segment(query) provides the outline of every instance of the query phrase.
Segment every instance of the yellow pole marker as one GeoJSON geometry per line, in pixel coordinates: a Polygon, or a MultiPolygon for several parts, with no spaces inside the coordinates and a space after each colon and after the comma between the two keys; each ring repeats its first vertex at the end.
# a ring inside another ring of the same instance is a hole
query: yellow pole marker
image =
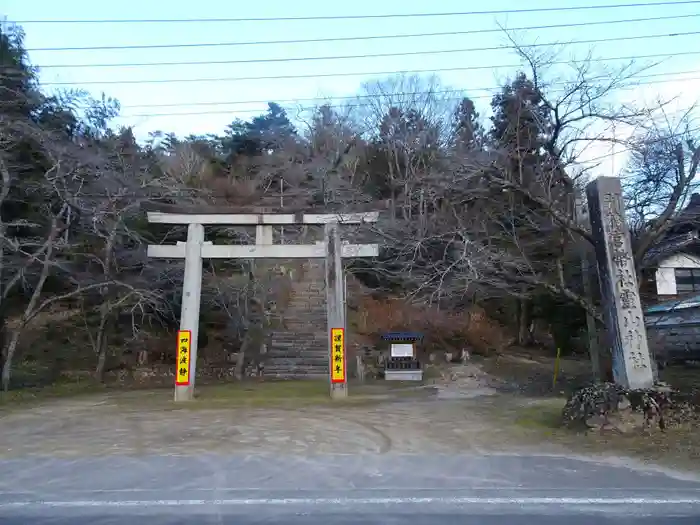
{"type": "Polygon", "coordinates": [[[331,383],[346,383],[346,362],[344,338],[344,328],[331,328],[331,335],[332,346],[331,359],[331,383]]]}
{"type": "Polygon", "coordinates": [[[176,379],[176,386],[188,386],[190,383],[190,378],[191,364],[190,360],[191,356],[191,330],[179,330],[178,335],[177,360],[176,379]]]}

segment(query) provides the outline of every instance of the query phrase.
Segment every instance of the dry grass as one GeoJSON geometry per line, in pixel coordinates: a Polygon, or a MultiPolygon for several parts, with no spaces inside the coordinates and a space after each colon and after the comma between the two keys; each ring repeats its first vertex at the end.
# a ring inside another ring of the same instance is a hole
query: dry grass
{"type": "Polygon", "coordinates": [[[112,400],[120,406],[140,409],[185,409],[189,410],[233,408],[249,407],[254,408],[277,408],[332,405],[353,406],[375,404],[389,397],[402,397],[425,396],[425,392],[420,391],[395,382],[372,382],[364,384],[349,384],[349,396],[345,399],[331,401],[328,381],[323,380],[281,381],[249,381],[197,387],[193,401],[176,405],[173,401],[173,392],[171,388],[125,392],[114,395],[112,400]]]}
{"type": "MultiPolygon", "coordinates": [[[[520,429],[523,442],[552,444],[582,454],[601,454],[624,455],[676,468],[690,470],[700,470],[700,433],[697,428],[684,427],[631,435],[623,435],[607,433],[579,433],[563,428],[561,417],[567,394],[590,379],[590,365],[587,359],[563,359],[556,388],[552,384],[554,359],[538,354],[528,358],[516,354],[483,360],[482,366],[487,372],[520,386],[520,395],[505,397],[506,401],[488,409],[483,416],[492,418],[498,427],[520,429]]],[[[700,383],[700,369],[679,366],[666,368],[661,373],[661,379],[679,388],[697,388],[700,383]]]]}
{"type": "Polygon", "coordinates": [[[563,447],[582,454],[624,455],[650,462],[685,470],[700,470],[700,435],[697,428],[686,427],[672,428],[662,432],[658,430],[627,435],[596,432],[582,433],[569,430],[561,425],[561,412],[566,399],[557,399],[542,399],[532,402],[529,406],[521,408],[513,415],[513,423],[524,430],[533,438],[563,447]]]}
{"type": "Polygon", "coordinates": [[[367,294],[360,301],[358,312],[353,317],[354,330],[361,336],[374,336],[393,331],[414,331],[423,333],[425,337],[425,348],[446,351],[459,351],[465,342],[471,351],[485,355],[501,351],[507,347],[513,339],[506,328],[487,316],[483,309],[475,306],[465,311],[449,312],[430,306],[416,306],[397,298],[376,299],[367,294]]]}
{"type": "Polygon", "coordinates": [[[0,392],[0,410],[4,411],[30,407],[51,400],[94,394],[109,391],[108,387],[102,384],[96,383],[92,381],[85,381],[83,382],[73,382],[57,383],[50,386],[39,388],[29,388],[14,390],[7,392],[0,392]]]}

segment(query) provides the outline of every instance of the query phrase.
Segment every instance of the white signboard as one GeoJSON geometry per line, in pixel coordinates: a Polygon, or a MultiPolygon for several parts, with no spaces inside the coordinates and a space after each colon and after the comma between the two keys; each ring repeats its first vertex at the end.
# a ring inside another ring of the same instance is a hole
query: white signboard
{"type": "Polygon", "coordinates": [[[413,344],[401,343],[403,344],[391,344],[391,357],[414,357],[414,348],[413,344]]]}

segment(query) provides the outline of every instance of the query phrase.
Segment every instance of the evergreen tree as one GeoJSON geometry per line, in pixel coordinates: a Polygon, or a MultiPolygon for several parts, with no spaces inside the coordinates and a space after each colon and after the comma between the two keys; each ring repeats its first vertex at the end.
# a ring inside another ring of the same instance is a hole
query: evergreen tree
{"type": "Polygon", "coordinates": [[[484,131],[483,127],[479,121],[479,114],[476,110],[474,103],[471,99],[465,97],[456,108],[453,117],[452,127],[453,129],[453,143],[459,149],[472,150],[477,149],[482,147],[484,142],[484,131]]]}
{"type": "Polygon", "coordinates": [[[225,156],[231,160],[237,155],[254,156],[261,155],[267,151],[280,149],[291,138],[296,137],[296,130],[288,118],[284,109],[274,102],[269,102],[268,110],[265,114],[255,117],[249,122],[237,119],[227,127],[222,142],[223,149],[225,156]]]}

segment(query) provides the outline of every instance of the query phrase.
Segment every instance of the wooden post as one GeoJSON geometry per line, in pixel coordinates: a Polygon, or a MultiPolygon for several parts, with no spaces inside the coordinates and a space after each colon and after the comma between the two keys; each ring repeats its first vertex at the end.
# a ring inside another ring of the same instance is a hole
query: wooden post
{"type": "Polygon", "coordinates": [[[331,398],[344,398],[348,396],[347,383],[347,366],[345,332],[344,287],[341,252],[341,244],[337,223],[332,222],[324,225],[324,236],[326,252],[326,277],[325,281],[327,302],[327,311],[329,346],[329,366],[330,392],[331,398]],[[342,354],[342,363],[336,361],[336,357],[342,354]],[[341,352],[336,351],[337,345],[342,346],[341,352]],[[338,338],[342,332],[342,340],[333,340],[338,338]],[[337,368],[342,366],[342,372],[337,368]]]}
{"type": "Polygon", "coordinates": [[[188,234],[185,246],[185,265],[180,326],[181,331],[187,330],[191,333],[190,350],[190,364],[189,381],[187,385],[176,385],[174,398],[176,402],[193,400],[194,394],[197,358],[200,302],[202,275],[202,259],[201,255],[204,238],[204,227],[200,224],[189,224],[188,229],[188,234]]]}

